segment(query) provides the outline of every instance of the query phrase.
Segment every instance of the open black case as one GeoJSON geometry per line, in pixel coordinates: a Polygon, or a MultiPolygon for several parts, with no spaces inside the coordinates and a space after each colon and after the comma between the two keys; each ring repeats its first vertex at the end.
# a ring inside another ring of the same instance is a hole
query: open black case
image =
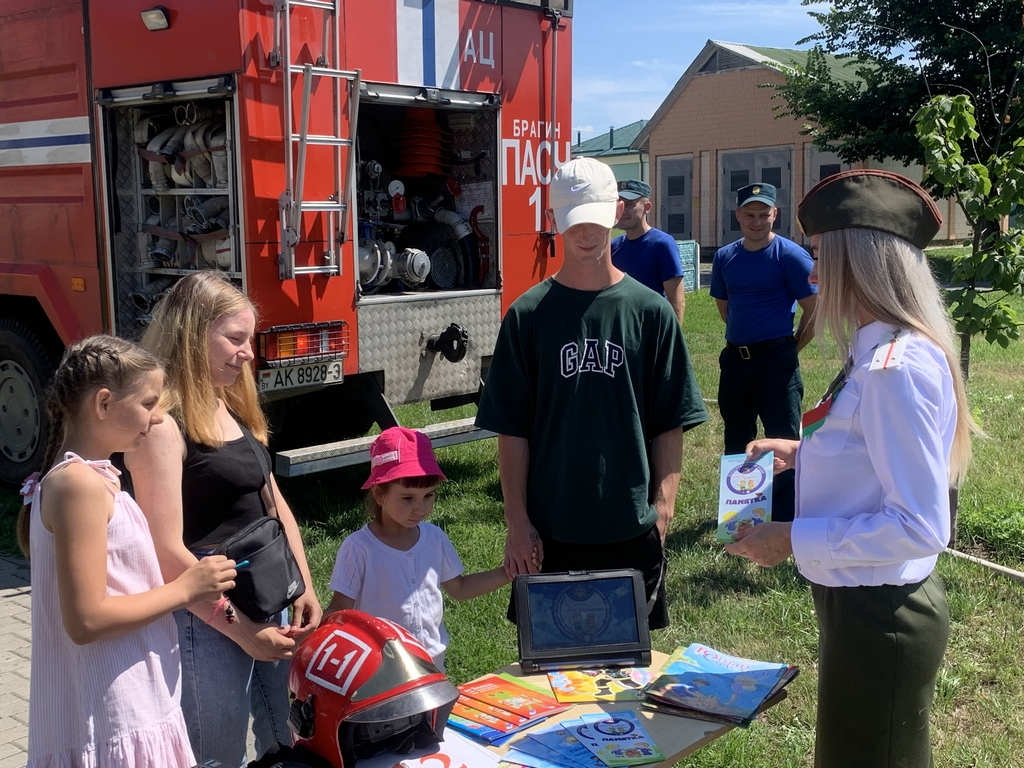
{"type": "Polygon", "coordinates": [[[520,665],[524,672],[532,673],[554,669],[626,666],[650,666],[651,655],[643,574],[633,569],[540,574],[517,577],[514,582],[520,665]]]}

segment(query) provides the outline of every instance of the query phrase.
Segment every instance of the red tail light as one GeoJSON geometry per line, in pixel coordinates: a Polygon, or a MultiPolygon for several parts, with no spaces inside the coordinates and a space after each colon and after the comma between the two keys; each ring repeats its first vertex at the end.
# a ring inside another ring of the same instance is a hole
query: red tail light
{"type": "Polygon", "coordinates": [[[343,321],[334,322],[276,326],[258,334],[258,347],[260,357],[271,367],[328,360],[342,359],[348,356],[349,344],[349,332],[347,323],[343,321]]]}

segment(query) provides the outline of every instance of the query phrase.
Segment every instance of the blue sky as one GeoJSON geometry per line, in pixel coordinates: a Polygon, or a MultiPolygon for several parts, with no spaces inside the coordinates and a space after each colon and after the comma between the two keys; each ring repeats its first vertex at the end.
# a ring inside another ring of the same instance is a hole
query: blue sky
{"type": "MultiPolygon", "coordinates": [[[[573,24],[573,143],[579,130],[584,140],[608,129],[651,117],[675,83],[709,39],[769,47],[792,48],[798,40],[820,29],[799,0],[764,0],[755,3],[742,0],[644,0],[628,2],[607,0],[575,0],[573,24]]],[[[823,3],[811,9],[824,12],[828,6],[823,3]]]]}

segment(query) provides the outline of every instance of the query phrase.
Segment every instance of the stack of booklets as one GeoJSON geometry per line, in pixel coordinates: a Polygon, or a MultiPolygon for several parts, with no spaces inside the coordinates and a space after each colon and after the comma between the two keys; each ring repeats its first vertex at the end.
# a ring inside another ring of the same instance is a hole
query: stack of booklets
{"type": "Polygon", "coordinates": [[[728,655],[701,644],[692,644],[686,648],[680,647],[671,655],[646,689],[643,707],[660,712],[693,718],[746,726],[766,702],[777,694],[797,676],[798,668],[792,665],[764,662],[728,655]]]}
{"type": "Polygon", "coordinates": [[[653,671],[648,668],[630,667],[569,670],[560,670],[548,672],[549,682],[556,698],[561,702],[623,701],[635,702],[644,699],[644,687],[653,680],[653,671]]]}
{"type": "Polygon", "coordinates": [[[524,766],[528,768],[604,768],[608,766],[644,765],[661,762],[665,757],[634,712],[626,710],[622,712],[604,712],[584,715],[575,720],[565,720],[543,728],[535,729],[512,740],[501,767],[524,766]]]}
{"type": "Polygon", "coordinates": [[[449,726],[486,744],[501,745],[513,734],[537,724],[549,716],[566,710],[572,706],[568,703],[561,703],[546,692],[505,675],[489,675],[459,686],[460,696],[454,707],[448,721],[449,726]]]}

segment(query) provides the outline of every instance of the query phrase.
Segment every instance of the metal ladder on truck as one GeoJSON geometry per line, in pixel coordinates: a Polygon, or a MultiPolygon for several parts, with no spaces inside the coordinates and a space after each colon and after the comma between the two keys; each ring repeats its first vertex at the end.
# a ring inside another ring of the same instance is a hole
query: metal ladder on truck
{"type": "Polygon", "coordinates": [[[279,213],[281,228],[281,251],[278,257],[280,280],[291,279],[300,274],[340,275],[341,269],[338,247],[348,240],[354,182],[354,167],[361,75],[359,70],[347,71],[338,68],[341,48],[339,22],[341,0],[274,0],[274,47],[269,56],[270,68],[282,67],[281,77],[284,91],[283,110],[283,126],[286,188],[279,197],[279,213]],[[300,64],[293,61],[291,50],[292,11],[297,8],[320,9],[323,13],[321,53],[315,63],[300,64]],[[305,200],[304,193],[307,146],[332,146],[335,192],[326,200],[305,200]],[[324,230],[331,239],[323,256],[322,263],[303,266],[296,266],[296,247],[301,241],[303,212],[322,212],[327,218],[324,230]],[[309,135],[309,114],[314,78],[331,80],[333,99],[333,133],[326,135],[309,135]],[[302,79],[302,99],[298,131],[294,123],[293,104],[294,80],[302,79]],[[347,105],[349,134],[344,136],[341,109],[343,100],[347,105]]]}

